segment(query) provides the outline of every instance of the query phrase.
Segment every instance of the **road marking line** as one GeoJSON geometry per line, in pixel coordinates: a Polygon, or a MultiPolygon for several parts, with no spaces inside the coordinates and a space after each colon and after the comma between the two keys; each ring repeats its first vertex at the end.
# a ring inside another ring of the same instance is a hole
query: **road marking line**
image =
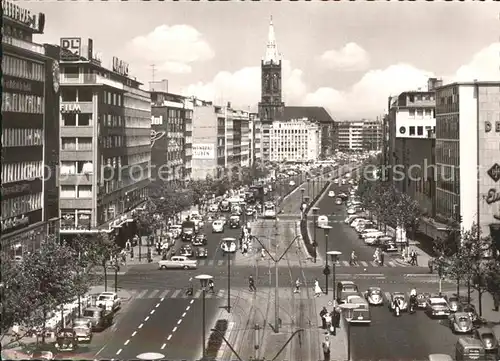
{"type": "Polygon", "coordinates": [[[350,266],[349,262],[347,261],[342,261],[342,265],[345,266],[350,266]]]}
{"type": "Polygon", "coordinates": [[[166,297],[162,297],[160,301],[163,302],[165,298],[166,297]]]}
{"type": "Polygon", "coordinates": [[[201,290],[197,290],[199,291],[196,291],[195,296],[194,294],[193,298],[199,298],[201,295],[202,291],[201,290]]]}
{"type": "Polygon", "coordinates": [[[173,328],[172,333],[173,333],[177,330],[177,326],[173,328]]]}
{"type": "Polygon", "coordinates": [[[136,298],[140,298],[138,299],[144,298],[144,297],[148,292],[148,290],[144,290],[138,294],[136,298]]]}
{"type": "Polygon", "coordinates": [[[119,349],[116,354],[117,355],[119,355],[122,351],[122,349],[119,349]]]}
{"type": "Polygon", "coordinates": [[[147,316],[144,320],[146,323],[149,319],[149,316],[147,316]]]}
{"type": "Polygon", "coordinates": [[[211,260],[209,262],[208,260],[208,265],[211,266],[215,263],[213,262],[215,261],[211,260]]]}
{"type": "Polygon", "coordinates": [[[397,266],[394,262],[390,261],[389,263],[388,261],[388,265],[391,267],[397,267],[397,266]]]}
{"type": "Polygon", "coordinates": [[[168,341],[172,338],[172,334],[170,334],[167,339],[168,341]]]}
{"type": "Polygon", "coordinates": [[[138,327],[140,330],[143,326],[143,323],[141,323],[138,327]]]}
{"type": "Polygon", "coordinates": [[[161,347],[161,350],[163,350],[166,346],[165,342],[161,347]]]}
{"type": "Polygon", "coordinates": [[[131,336],[133,337],[134,336],[137,334],[137,331],[134,331],[131,336]]]}
{"type": "Polygon", "coordinates": [[[190,311],[189,310],[191,306],[187,306],[186,311],[190,311]]]}
{"type": "Polygon", "coordinates": [[[191,299],[190,304],[193,304],[194,302],[194,300],[192,300],[191,299]]]}
{"type": "Polygon", "coordinates": [[[378,267],[380,265],[375,261],[371,261],[370,264],[375,267],[378,267]]]}
{"type": "Polygon", "coordinates": [[[365,261],[360,261],[361,265],[365,267],[369,266],[367,265],[369,264],[365,261]]]}
{"type": "Polygon", "coordinates": [[[181,290],[179,289],[177,289],[177,291],[176,289],[170,297],[171,298],[175,298],[180,294],[181,290]]]}
{"type": "Polygon", "coordinates": [[[182,323],[182,319],[179,319],[177,323],[177,325],[180,325],[182,323]]]}
{"type": "Polygon", "coordinates": [[[185,311],[182,315],[182,317],[185,317],[187,313],[185,311]]]}
{"type": "Polygon", "coordinates": [[[155,312],[154,308],[153,311],[152,309],[150,313],[151,315],[155,313],[155,312]]]}
{"type": "Polygon", "coordinates": [[[159,297],[161,298],[161,301],[163,301],[165,297],[169,292],[171,290],[166,289],[168,290],[165,290],[161,293],[159,297]]]}
{"type": "Polygon", "coordinates": [[[226,290],[223,289],[219,290],[219,291],[217,295],[217,297],[223,297],[223,296],[225,292],[225,291],[226,290]]]}
{"type": "Polygon", "coordinates": [[[157,303],[155,307],[156,308],[158,308],[160,304],[161,303],[157,303]]]}
{"type": "Polygon", "coordinates": [[[158,294],[160,291],[157,289],[154,290],[149,294],[147,298],[152,299],[150,298],[155,298],[156,294],[158,294]]]}
{"type": "Polygon", "coordinates": [[[220,260],[217,262],[218,266],[219,266],[223,265],[224,261],[222,260],[220,260]]]}
{"type": "Polygon", "coordinates": [[[127,339],[124,344],[125,346],[128,345],[128,344],[130,341],[131,340],[127,339]]]}

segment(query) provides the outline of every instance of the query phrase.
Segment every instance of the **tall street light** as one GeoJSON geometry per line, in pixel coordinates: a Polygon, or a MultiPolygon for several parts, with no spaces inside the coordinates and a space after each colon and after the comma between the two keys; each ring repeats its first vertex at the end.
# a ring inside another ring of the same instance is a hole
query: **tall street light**
{"type": "Polygon", "coordinates": [[[307,194],[310,195],[311,195],[310,184],[310,182],[311,180],[309,176],[308,175],[306,179],[307,181],[307,190],[308,190],[307,194]]]}
{"type": "Polygon", "coordinates": [[[354,309],[358,307],[359,306],[355,304],[345,303],[338,306],[344,311],[344,316],[346,321],[347,321],[347,353],[347,361],[351,361],[351,322],[353,318],[354,310],[354,309]]]}
{"type": "MultiPolygon", "coordinates": [[[[322,227],[324,231],[325,243],[325,254],[328,255],[328,251],[329,235],[330,231],[332,228],[332,226],[326,225],[322,227]]],[[[326,295],[328,295],[328,279],[330,272],[330,270],[328,262],[328,257],[325,257],[325,266],[324,271],[325,279],[326,295]]]]}
{"type": "Polygon", "coordinates": [[[301,195],[301,207],[304,202],[304,195],[305,189],[303,188],[300,189],[301,195]]]}
{"type": "Polygon", "coordinates": [[[202,309],[202,360],[206,360],[205,336],[205,306],[206,294],[206,290],[208,283],[209,280],[213,279],[213,277],[209,275],[204,274],[194,277],[199,280],[200,280],[201,285],[203,294],[202,309]]]}
{"type": "Polygon", "coordinates": [[[319,209],[320,208],[316,207],[311,208],[311,209],[313,213],[314,230],[313,239],[313,243],[315,251],[314,263],[315,262],[316,264],[317,254],[317,248],[316,250],[317,244],[317,218],[319,209]]]}
{"type": "Polygon", "coordinates": [[[332,291],[333,295],[332,299],[334,305],[337,298],[336,293],[337,295],[336,286],[336,264],[338,260],[338,258],[342,253],[339,251],[330,251],[326,253],[331,257],[332,263],[332,270],[333,268],[332,277],[332,291]]]}
{"type": "MultiPolygon", "coordinates": [[[[231,294],[230,290],[232,289],[230,288],[231,282],[231,268],[230,253],[227,253],[228,274],[228,286],[227,305],[227,310],[229,314],[231,311],[230,294],[231,294]]],[[[227,242],[234,242],[236,245],[237,240],[234,238],[230,237],[226,237],[222,239],[222,242],[226,243],[227,242]]]]}

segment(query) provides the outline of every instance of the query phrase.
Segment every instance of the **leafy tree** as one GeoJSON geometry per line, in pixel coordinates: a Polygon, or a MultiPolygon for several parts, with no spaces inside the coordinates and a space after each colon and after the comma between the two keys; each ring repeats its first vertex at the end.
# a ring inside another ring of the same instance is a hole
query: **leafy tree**
{"type": "Polygon", "coordinates": [[[114,239],[110,238],[108,234],[103,232],[97,234],[97,236],[95,239],[95,246],[96,247],[92,248],[100,253],[93,255],[97,265],[99,264],[103,267],[105,287],[107,291],[107,269],[109,265],[114,264],[119,254],[120,250],[114,239]]]}

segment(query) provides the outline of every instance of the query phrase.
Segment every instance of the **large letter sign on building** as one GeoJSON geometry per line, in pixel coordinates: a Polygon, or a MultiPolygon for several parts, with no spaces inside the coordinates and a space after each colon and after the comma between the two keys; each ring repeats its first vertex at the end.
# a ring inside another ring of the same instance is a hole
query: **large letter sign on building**
{"type": "Polygon", "coordinates": [[[214,148],[214,144],[193,144],[192,147],[192,159],[198,159],[205,160],[214,159],[214,153],[215,155],[214,148]]]}

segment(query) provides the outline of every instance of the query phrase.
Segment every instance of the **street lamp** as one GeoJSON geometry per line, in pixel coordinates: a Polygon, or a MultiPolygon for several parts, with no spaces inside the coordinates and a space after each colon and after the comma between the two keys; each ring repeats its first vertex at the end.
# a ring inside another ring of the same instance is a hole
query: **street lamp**
{"type": "Polygon", "coordinates": [[[328,254],[331,258],[333,266],[332,267],[333,270],[332,279],[333,304],[335,304],[336,298],[337,300],[336,293],[336,264],[338,260],[338,258],[342,253],[339,251],[330,251],[326,253],[328,254]]]}
{"type": "Polygon", "coordinates": [[[344,316],[347,322],[347,341],[348,345],[347,352],[347,360],[350,361],[351,359],[351,334],[350,330],[351,324],[350,324],[353,318],[353,312],[358,306],[355,304],[345,303],[338,306],[344,311],[344,316]]]}
{"type": "Polygon", "coordinates": [[[311,193],[310,188],[310,180],[311,180],[309,176],[307,176],[307,177],[306,181],[307,179],[308,195],[312,194],[311,193]]]}
{"type": "Polygon", "coordinates": [[[303,188],[300,189],[301,193],[301,207],[304,202],[304,195],[305,189],[303,188]]]}
{"type": "Polygon", "coordinates": [[[314,252],[314,263],[316,263],[317,257],[317,214],[319,210],[319,208],[318,207],[314,207],[310,209],[313,211],[314,230],[313,240],[314,252]]]}
{"type": "MultiPolygon", "coordinates": [[[[229,314],[231,311],[230,295],[231,273],[231,268],[230,253],[227,253],[228,274],[228,283],[227,310],[229,314]]],[[[230,237],[226,237],[222,239],[222,242],[234,242],[236,245],[237,240],[234,238],[230,237]]]]}
{"type": "MultiPolygon", "coordinates": [[[[325,254],[328,255],[328,251],[329,235],[330,231],[332,228],[332,226],[326,225],[323,226],[325,241],[325,254]]],[[[326,291],[326,295],[328,295],[328,279],[330,272],[330,270],[328,262],[328,257],[326,257],[325,260],[325,266],[324,271],[325,277],[326,283],[325,281],[326,291]]]]}
{"type": "Polygon", "coordinates": [[[206,290],[208,283],[209,280],[213,279],[213,277],[209,275],[204,274],[194,277],[200,281],[203,294],[202,309],[202,356],[203,354],[202,360],[205,360],[206,356],[205,339],[205,308],[206,290]]]}

